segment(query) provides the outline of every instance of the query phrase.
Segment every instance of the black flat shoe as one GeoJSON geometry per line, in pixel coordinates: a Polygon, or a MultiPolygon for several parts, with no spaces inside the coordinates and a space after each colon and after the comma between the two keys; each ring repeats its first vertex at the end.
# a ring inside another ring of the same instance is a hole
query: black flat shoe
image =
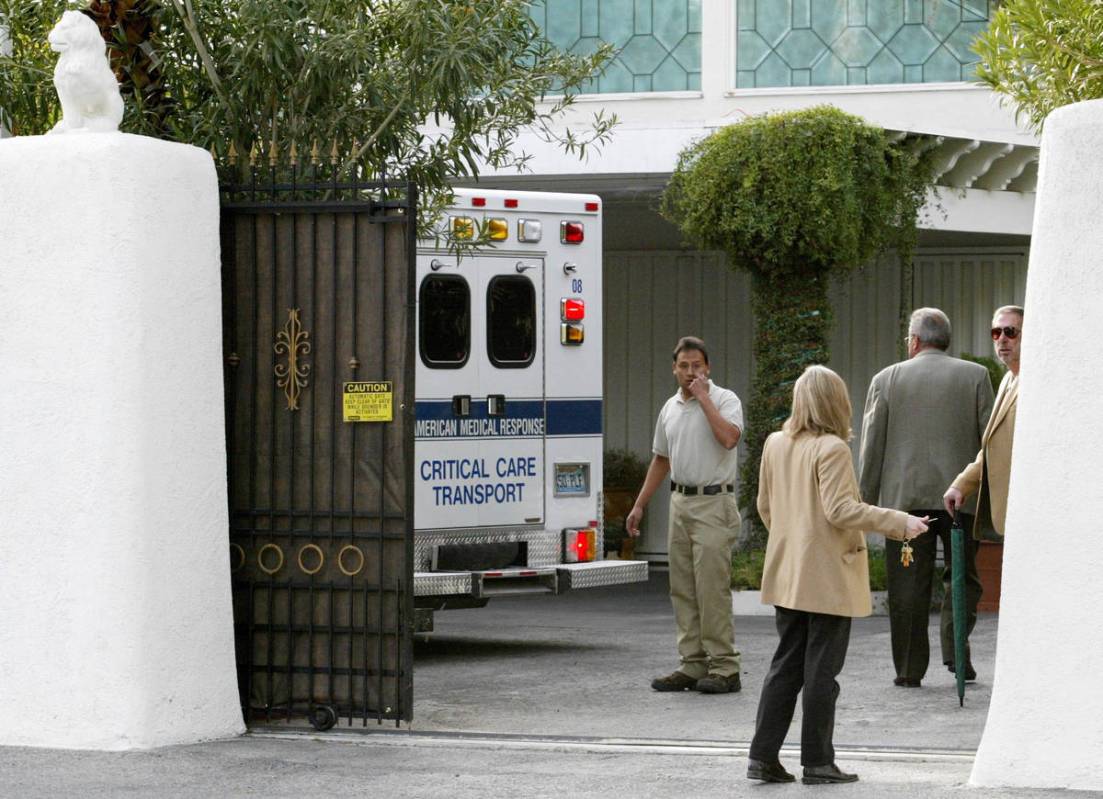
{"type": "Polygon", "coordinates": [[[896,677],[894,680],[894,685],[900,687],[921,687],[921,680],[919,679],[903,677],[896,677]]]}
{"type": "Polygon", "coordinates": [[[795,777],[784,768],[781,763],[777,761],[770,763],[753,759],[748,760],[747,779],[773,783],[789,783],[795,781],[795,777]]]}
{"type": "Polygon", "coordinates": [[[854,782],[858,780],[858,774],[842,772],[835,763],[822,766],[810,767],[804,767],[802,782],[806,784],[826,784],[854,782]]]}

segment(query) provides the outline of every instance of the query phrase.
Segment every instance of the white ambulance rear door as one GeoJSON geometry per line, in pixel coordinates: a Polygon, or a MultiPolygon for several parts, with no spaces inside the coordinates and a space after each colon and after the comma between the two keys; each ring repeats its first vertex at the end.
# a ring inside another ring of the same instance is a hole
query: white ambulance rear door
{"type": "Polygon", "coordinates": [[[479,480],[485,469],[477,436],[469,435],[468,422],[477,412],[480,389],[480,353],[485,335],[478,310],[481,306],[478,271],[469,260],[437,252],[417,255],[417,341],[414,484],[415,528],[422,530],[449,528],[479,528],[479,504],[464,501],[464,486],[479,480]]]}
{"type": "Polygon", "coordinates": [[[543,327],[543,283],[544,261],[540,255],[499,255],[477,257],[481,309],[474,312],[484,320],[485,336],[475,348],[479,353],[479,378],[483,389],[478,411],[484,461],[488,473],[479,516],[484,526],[495,527],[541,524],[544,520],[544,448],[545,426],[543,327]]]}

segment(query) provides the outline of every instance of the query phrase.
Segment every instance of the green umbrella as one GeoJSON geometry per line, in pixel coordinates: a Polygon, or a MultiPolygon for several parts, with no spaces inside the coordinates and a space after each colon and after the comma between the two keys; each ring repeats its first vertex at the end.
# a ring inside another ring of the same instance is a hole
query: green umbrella
{"type": "Polygon", "coordinates": [[[952,561],[951,584],[951,594],[953,617],[954,653],[955,672],[959,705],[963,707],[966,675],[966,641],[967,633],[965,577],[965,533],[961,525],[959,515],[955,510],[951,532],[951,557],[952,561]]]}

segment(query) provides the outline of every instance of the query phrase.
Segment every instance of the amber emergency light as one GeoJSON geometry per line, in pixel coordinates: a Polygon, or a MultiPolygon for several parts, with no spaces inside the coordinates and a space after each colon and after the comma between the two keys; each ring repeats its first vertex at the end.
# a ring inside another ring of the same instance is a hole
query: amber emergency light
{"type": "Polygon", "coordinates": [[[474,221],[471,217],[459,216],[451,217],[451,226],[453,238],[459,240],[469,240],[474,238],[475,225],[474,221]]]}

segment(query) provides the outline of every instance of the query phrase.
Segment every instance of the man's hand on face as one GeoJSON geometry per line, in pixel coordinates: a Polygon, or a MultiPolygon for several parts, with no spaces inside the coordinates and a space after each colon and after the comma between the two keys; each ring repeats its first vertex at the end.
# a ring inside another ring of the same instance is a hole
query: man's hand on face
{"type": "Polygon", "coordinates": [[[688,386],[688,390],[692,396],[700,400],[708,395],[709,387],[709,379],[707,375],[702,373],[698,373],[688,386]]]}

